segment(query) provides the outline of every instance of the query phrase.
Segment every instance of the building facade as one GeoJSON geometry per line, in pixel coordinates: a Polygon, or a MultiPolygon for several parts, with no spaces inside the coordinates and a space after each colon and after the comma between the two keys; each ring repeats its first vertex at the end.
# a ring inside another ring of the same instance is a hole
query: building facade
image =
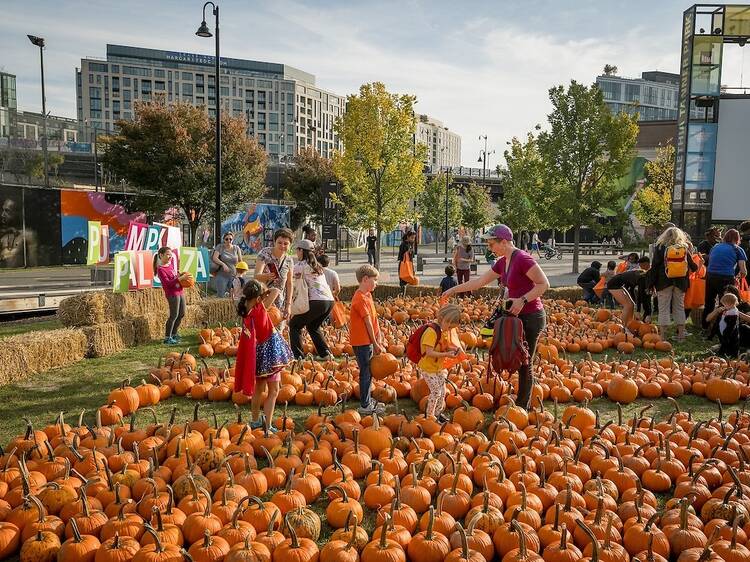
{"type": "MultiPolygon", "coordinates": [[[[295,155],[302,149],[312,147],[327,158],[342,145],[333,130],[335,121],[345,110],[345,97],[317,88],[313,75],[283,64],[226,58],[221,57],[219,91],[223,112],[246,118],[248,135],[254,137],[274,161],[295,155]]],[[[94,128],[100,132],[114,131],[118,120],[132,120],[135,101],[152,101],[156,95],[163,95],[168,103],[182,102],[204,107],[213,116],[216,109],[215,61],[213,56],[107,44],[107,59],[84,58],[76,72],[78,120],[85,140],[92,141],[94,128]]]]}
{"type": "Polygon", "coordinates": [[[656,71],[642,72],[641,78],[626,78],[614,75],[601,75],[596,77],[596,84],[602,90],[605,102],[614,113],[625,112],[629,114],[639,113],[640,121],[650,121],[677,120],[677,106],[679,87],[679,74],[656,71]]]}
{"type": "Polygon", "coordinates": [[[10,137],[15,129],[15,121],[17,110],[16,76],[8,73],[0,72],[0,138],[5,138],[10,137]]]}
{"type": "MultiPolygon", "coordinates": [[[[71,142],[77,142],[78,136],[78,120],[69,118],[49,115],[47,118],[47,135],[49,144],[63,144],[71,142]]],[[[44,128],[42,113],[23,111],[17,112],[16,134],[15,138],[41,142],[44,128]]]]}
{"type": "Polygon", "coordinates": [[[461,165],[461,136],[449,130],[443,123],[424,114],[419,114],[417,118],[415,137],[415,142],[424,144],[427,148],[427,155],[424,163],[431,167],[443,168],[448,167],[456,167],[461,165]]]}

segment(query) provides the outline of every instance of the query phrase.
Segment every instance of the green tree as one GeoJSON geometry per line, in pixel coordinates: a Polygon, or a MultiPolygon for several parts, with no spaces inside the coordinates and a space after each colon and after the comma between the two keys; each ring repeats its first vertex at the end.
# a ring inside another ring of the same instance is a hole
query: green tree
{"type": "Polygon", "coordinates": [[[376,82],[360,86],[360,93],[347,96],[346,113],[336,121],[335,130],[345,147],[345,151],[334,154],[333,163],[334,171],[343,183],[342,196],[345,201],[343,211],[348,225],[363,228],[374,226],[377,232],[376,265],[380,262],[380,233],[392,229],[409,214],[409,200],[418,197],[424,187],[423,162],[427,148],[420,143],[415,146],[413,138],[416,122],[413,106],[416,100],[414,96],[388,93],[383,83],[376,82]]]}
{"type": "Polygon", "coordinates": [[[580,236],[581,226],[594,226],[601,209],[612,208],[624,195],[623,189],[617,180],[624,175],[630,165],[638,132],[637,117],[623,113],[613,114],[605,104],[601,90],[594,85],[589,88],[572,80],[567,90],[562,85],[550,89],[549,94],[554,110],[548,116],[549,129],[541,132],[538,136],[537,141],[546,172],[546,183],[550,193],[548,208],[550,215],[558,225],[562,223],[569,224],[574,230],[573,272],[578,273],[580,236]]]}
{"type": "Polygon", "coordinates": [[[478,185],[472,181],[464,190],[462,204],[462,221],[464,226],[472,229],[473,235],[478,230],[488,226],[492,221],[496,213],[486,188],[478,185]]]}
{"type": "Polygon", "coordinates": [[[292,211],[292,228],[296,228],[308,221],[319,223],[324,222],[325,208],[324,192],[321,188],[331,182],[337,181],[331,160],[323,157],[312,146],[302,150],[294,159],[294,166],[289,167],[285,172],[284,180],[286,196],[296,202],[296,206],[292,211]]]}
{"type": "MultiPolygon", "coordinates": [[[[44,179],[44,158],[42,153],[36,153],[36,151],[26,164],[26,172],[31,178],[38,179],[44,179]]],[[[58,177],[59,171],[59,167],[64,163],[65,159],[64,155],[56,152],[48,152],[48,170],[56,180],[58,177]]]]}
{"type": "Polygon", "coordinates": [[[544,165],[533,134],[529,133],[525,142],[521,142],[518,138],[513,138],[510,143],[510,148],[503,153],[507,164],[505,168],[498,167],[503,189],[503,196],[498,205],[499,210],[498,221],[509,226],[518,233],[522,231],[537,231],[547,226],[543,218],[546,213],[544,181],[544,165]]]}
{"type": "MultiPolygon", "coordinates": [[[[134,121],[118,121],[119,133],[99,139],[105,144],[104,163],[115,175],[125,179],[143,195],[136,201],[141,209],[155,215],[162,215],[168,208],[177,207],[181,209],[190,225],[191,243],[195,242],[195,234],[200,222],[213,218],[215,211],[215,123],[203,108],[181,103],[167,105],[163,99],[147,103],[136,103],[134,121]]],[[[218,211],[225,216],[237,210],[244,203],[261,197],[265,193],[266,154],[254,139],[247,137],[245,119],[224,114],[221,119],[222,133],[221,155],[222,159],[222,208],[218,211]]]]}
{"type": "Polygon", "coordinates": [[[645,166],[646,176],[645,184],[638,192],[633,202],[633,212],[642,225],[652,227],[660,226],[669,221],[671,216],[671,206],[674,178],[675,149],[671,143],[656,149],[656,156],[654,160],[647,162],[645,166]]]}
{"type": "MultiPolygon", "coordinates": [[[[439,235],[445,231],[446,190],[446,173],[440,173],[429,181],[417,200],[417,207],[421,224],[425,227],[435,232],[436,240],[436,248],[439,252],[439,235]]],[[[462,218],[461,200],[456,188],[448,187],[448,229],[456,228],[461,225],[462,218]]],[[[448,173],[447,182],[449,186],[452,182],[452,176],[448,173]]]]}

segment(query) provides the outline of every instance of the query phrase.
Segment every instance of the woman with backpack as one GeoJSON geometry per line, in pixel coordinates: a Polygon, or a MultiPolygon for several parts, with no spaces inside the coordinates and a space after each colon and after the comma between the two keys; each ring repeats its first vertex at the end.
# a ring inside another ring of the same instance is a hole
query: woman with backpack
{"type": "Polygon", "coordinates": [[[525,251],[515,247],[513,233],[508,226],[501,224],[491,227],[483,237],[487,242],[489,249],[499,258],[489,271],[462,284],[452,288],[443,293],[444,298],[457,294],[477,290],[500,279],[506,291],[506,311],[521,320],[523,326],[524,340],[528,348],[529,360],[522,364],[518,370],[519,379],[516,404],[526,409],[530,407],[533,378],[530,365],[538,339],[546,325],[546,318],[541,298],[550,285],[547,277],[531,255],[525,251]]]}
{"type": "Polygon", "coordinates": [[[689,286],[689,276],[691,271],[696,271],[698,266],[694,262],[689,240],[685,232],[677,227],[669,227],[656,239],[652,260],[648,288],[656,290],[658,305],[658,320],[661,336],[665,339],[667,329],[670,324],[670,311],[677,330],[676,340],[681,343],[687,335],[685,328],[686,318],[684,305],[685,293],[689,286]]]}

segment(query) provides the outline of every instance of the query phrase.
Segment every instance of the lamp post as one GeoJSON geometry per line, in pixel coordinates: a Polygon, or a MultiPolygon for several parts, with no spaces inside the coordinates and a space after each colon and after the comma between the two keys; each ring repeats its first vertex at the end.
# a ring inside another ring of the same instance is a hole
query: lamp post
{"type": "Polygon", "coordinates": [[[29,35],[27,36],[32,44],[39,47],[40,53],[41,81],[42,112],[43,124],[43,129],[42,144],[44,167],[44,177],[45,187],[49,188],[48,159],[47,132],[47,122],[46,101],[45,88],[43,51],[45,46],[45,38],[29,35]]]}
{"type": "Polygon", "coordinates": [[[448,253],[448,244],[449,226],[448,222],[449,218],[449,189],[450,175],[452,171],[452,167],[448,167],[446,170],[445,197],[445,213],[444,248],[444,252],[447,256],[448,253]]]}
{"type": "Polygon", "coordinates": [[[480,135],[478,140],[484,140],[484,149],[480,151],[480,155],[478,161],[482,163],[482,181],[483,187],[486,187],[486,167],[487,159],[488,155],[494,154],[495,150],[488,152],[487,149],[487,135],[480,135]]]}
{"type": "Polygon", "coordinates": [[[208,0],[203,7],[203,16],[201,24],[196,33],[197,36],[206,38],[215,37],[215,121],[216,125],[215,138],[215,229],[214,235],[216,245],[221,239],[221,205],[222,197],[221,174],[221,127],[220,68],[219,16],[219,6],[208,0]],[[215,17],[215,29],[213,35],[207,26],[205,15],[207,6],[212,5],[212,12],[215,17]]]}

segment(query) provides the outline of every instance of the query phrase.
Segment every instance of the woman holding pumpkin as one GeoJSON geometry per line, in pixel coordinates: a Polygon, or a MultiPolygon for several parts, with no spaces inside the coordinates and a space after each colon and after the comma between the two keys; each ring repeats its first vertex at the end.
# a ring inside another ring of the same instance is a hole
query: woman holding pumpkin
{"type": "Polygon", "coordinates": [[[171,345],[178,344],[180,340],[178,330],[186,309],[186,301],[183,289],[182,282],[186,281],[190,273],[177,274],[177,267],[173,260],[172,250],[168,247],[161,247],[153,259],[153,269],[159,279],[169,306],[169,316],[166,322],[164,343],[171,345]]]}
{"type": "MultiPolygon", "coordinates": [[[[477,290],[500,279],[507,292],[510,313],[519,317],[524,327],[524,337],[529,349],[530,356],[533,356],[538,338],[546,325],[546,318],[541,298],[550,285],[547,277],[531,255],[524,251],[515,247],[513,233],[508,226],[501,224],[491,227],[483,237],[487,241],[488,247],[499,259],[489,271],[464,283],[446,291],[442,296],[447,297],[457,294],[477,290]]],[[[517,405],[529,409],[533,379],[529,363],[519,369],[519,379],[517,397],[517,405]]]]}

